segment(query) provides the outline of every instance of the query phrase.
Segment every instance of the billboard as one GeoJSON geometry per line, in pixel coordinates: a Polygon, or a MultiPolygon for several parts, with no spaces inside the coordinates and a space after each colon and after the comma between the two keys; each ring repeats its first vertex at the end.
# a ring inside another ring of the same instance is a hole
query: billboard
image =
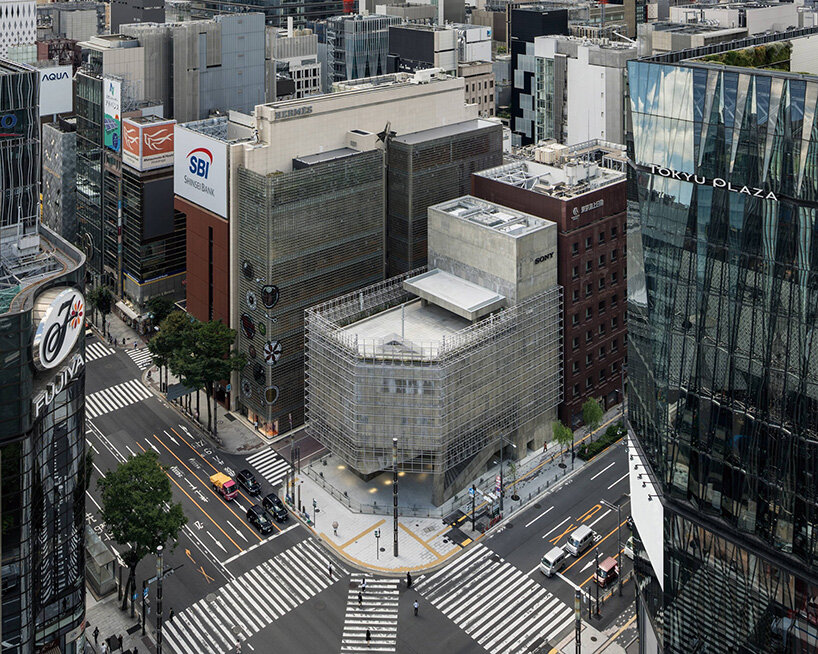
{"type": "Polygon", "coordinates": [[[123,135],[122,148],[123,163],[142,171],[146,171],[173,165],[174,161],[174,132],[175,120],[167,120],[145,123],[130,119],[123,119],[122,124],[123,135]]]}
{"type": "Polygon", "coordinates": [[[121,81],[103,77],[104,145],[119,153],[121,144],[121,81]]]}
{"type": "Polygon", "coordinates": [[[228,178],[227,143],[175,125],[174,164],[174,193],[179,196],[227,219],[228,178]]]}
{"type": "Polygon", "coordinates": [[[72,75],[73,71],[71,65],[66,65],[40,69],[39,115],[44,116],[73,111],[73,94],[72,75]]]}

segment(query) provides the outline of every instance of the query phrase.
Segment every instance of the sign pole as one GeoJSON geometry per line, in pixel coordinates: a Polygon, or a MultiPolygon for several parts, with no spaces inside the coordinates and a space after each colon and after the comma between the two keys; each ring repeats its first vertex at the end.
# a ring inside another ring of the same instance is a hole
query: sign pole
{"type": "Polygon", "coordinates": [[[398,482],[397,459],[397,438],[394,436],[393,441],[392,455],[393,469],[393,544],[394,556],[398,558],[398,482]]]}

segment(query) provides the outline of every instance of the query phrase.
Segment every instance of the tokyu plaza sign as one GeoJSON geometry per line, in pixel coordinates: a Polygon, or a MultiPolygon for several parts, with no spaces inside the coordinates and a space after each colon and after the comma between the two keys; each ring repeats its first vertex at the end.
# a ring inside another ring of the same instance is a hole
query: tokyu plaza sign
{"type": "Polygon", "coordinates": [[[766,191],[761,188],[742,185],[735,185],[731,182],[721,178],[709,178],[691,173],[677,171],[667,168],[655,165],[651,165],[650,170],[652,174],[668,178],[716,188],[723,188],[730,191],[754,197],[765,199],[777,200],[777,196],[771,191],[766,191]]]}

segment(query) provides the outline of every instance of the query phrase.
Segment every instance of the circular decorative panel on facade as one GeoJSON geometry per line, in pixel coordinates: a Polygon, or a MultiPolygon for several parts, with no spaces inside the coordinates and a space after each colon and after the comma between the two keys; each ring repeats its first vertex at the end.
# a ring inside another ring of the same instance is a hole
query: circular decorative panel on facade
{"type": "Polygon", "coordinates": [[[244,378],[241,382],[241,388],[242,394],[246,397],[251,397],[252,393],[252,387],[250,381],[244,378]]]}
{"type": "Polygon", "coordinates": [[[244,313],[241,317],[241,322],[242,330],[248,339],[252,339],[255,335],[256,328],[254,322],[249,314],[244,313]]]}
{"type": "Polygon", "coordinates": [[[257,352],[255,346],[251,343],[248,347],[248,358],[251,360],[255,359],[257,355],[257,352]]]}
{"type": "Polygon", "coordinates": [[[279,290],[277,286],[273,285],[266,285],[262,287],[261,295],[262,293],[262,302],[266,308],[273,308],[277,303],[279,299],[279,290]]]}
{"type": "Polygon", "coordinates": [[[260,363],[256,363],[253,367],[253,375],[256,382],[260,384],[264,384],[266,380],[265,370],[264,366],[260,363]]]}
{"type": "Polygon", "coordinates": [[[246,297],[247,305],[250,310],[255,310],[257,306],[257,298],[255,292],[251,290],[247,292],[246,297]]]}
{"type": "Polygon", "coordinates": [[[261,336],[265,336],[266,334],[266,325],[264,322],[260,322],[258,328],[259,328],[259,332],[261,336]]]}
{"type": "Polygon", "coordinates": [[[249,261],[245,260],[242,265],[242,271],[246,278],[252,279],[254,275],[254,269],[253,265],[249,261]]]}
{"type": "Polygon", "coordinates": [[[264,358],[268,365],[274,365],[280,359],[283,348],[280,341],[267,341],[264,346],[264,358]]]}
{"type": "Polygon", "coordinates": [[[278,399],[279,395],[279,390],[278,386],[273,385],[266,388],[264,393],[264,397],[266,404],[271,405],[275,404],[278,399]]]}

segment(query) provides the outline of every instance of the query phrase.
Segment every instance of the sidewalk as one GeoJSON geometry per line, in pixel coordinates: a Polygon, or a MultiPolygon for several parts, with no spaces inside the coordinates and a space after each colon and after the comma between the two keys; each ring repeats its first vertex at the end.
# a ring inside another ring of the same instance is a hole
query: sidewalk
{"type": "Polygon", "coordinates": [[[122,650],[113,650],[114,640],[110,641],[112,654],[116,652],[146,654],[155,652],[152,629],[149,620],[146,624],[146,635],[142,636],[139,615],[137,611],[132,619],[130,615],[130,607],[125,611],[120,610],[121,602],[114,593],[100,600],[96,599],[89,589],[86,593],[86,652],[99,652],[103,641],[111,637],[122,636],[122,650]],[[99,628],[98,644],[94,642],[93,632],[99,628]]]}
{"type": "MultiPolygon", "coordinates": [[[[392,472],[385,472],[366,482],[346,468],[340,460],[330,454],[303,466],[295,478],[296,492],[289,504],[297,516],[339,556],[361,569],[382,573],[401,573],[431,569],[441,564],[472,542],[481,539],[495,523],[489,515],[490,502],[479,498],[475,501],[476,509],[475,530],[471,529],[471,500],[467,489],[462,491],[442,506],[431,505],[429,483],[424,474],[399,473],[398,557],[394,556],[394,537],[392,472]]],[[[577,457],[572,468],[570,454],[565,455],[552,445],[545,453],[539,451],[516,463],[517,479],[515,483],[507,467],[504,476],[505,493],[503,517],[505,521],[588,464],[577,457]]],[[[492,497],[499,466],[495,466],[475,481],[488,497],[492,497]]],[[[597,433],[621,418],[617,407],[605,414],[597,433]]],[[[577,431],[577,445],[588,436],[585,428],[577,431]]]]}

